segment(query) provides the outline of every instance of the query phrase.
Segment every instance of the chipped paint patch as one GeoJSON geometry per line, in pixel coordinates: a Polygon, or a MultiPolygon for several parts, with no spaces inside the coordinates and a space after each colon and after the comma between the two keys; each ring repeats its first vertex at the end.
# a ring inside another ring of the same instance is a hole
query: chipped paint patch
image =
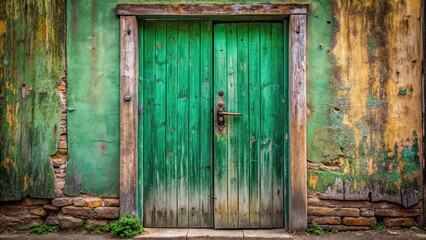
{"type": "Polygon", "coordinates": [[[6,33],[6,22],[4,20],[0,20],[0,35],[6,33]]]}

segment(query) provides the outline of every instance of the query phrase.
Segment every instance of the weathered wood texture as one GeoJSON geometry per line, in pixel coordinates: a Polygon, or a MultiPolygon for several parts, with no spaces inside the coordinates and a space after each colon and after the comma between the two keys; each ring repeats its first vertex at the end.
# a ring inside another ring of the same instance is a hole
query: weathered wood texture
{"type": "Polygon", "coordinates": [[[18,0],[20,1],[0,1],[0,8],[0,201],[18,200],[25,196],[49,198],[54,197],[54,178],[53,169],[50,162],[50,156],[56,152],[60,133],[60,99],[55,90],[56,85],[63,75],[65,58],[65,2],[60,0],[53,2],[40,0],[32,1],[18,0]]]}
{"type": "Polygon", "coordinates": [[[306,124],[307,120],[306,111],[306,16],[300,15],[294,15],[290,17],[290,28],[289,32],[290,38],[289,56],[290,66],[290,117],[290,172],[289,215],[289,224],[288,228],[293,231],[305,229],[307,225],[307,189],[306,185],[307,177],[306,161],[307,157],[306,130],[306,124]]]}
{"type": "Polygon", "coordinates": [[[287,79],[286,64],[284,54],[288,29],[283,27],[288,25],[281,23],[251,22],[229,23],[214,24],[214,90],[212,98],[216,100],[214,104],[215,109],[218,102],[224,102],[226,111],[243,113],[240,117],[226,116],[226,127],[221,130],[215,127],[214,132],[214,184],[215,202],[214,206],[215,218],[215,228],[284,228],[284,160],[288,159],[285,145],[286,127],[288,120],[287,108],[288,100],[287,79]],[[219,91],[225,92],[223,97],[218,96],[219,91]]]}
{"type": "Polygon", "coordinates": [[[117,15],[132,15],[149,17],[150,16],[183,16],[187,17],[196,16],[206,17],[213,16],[251,16],[267,15],[271,16],[295,14],[307,14],[307,4],[302,4],[270,3],[248,3],[242,4],[238,3],[234,4],[213,4],[208,4],[121,4],[117,5],[117,15]]]}
{"type": "Polygon", "coordinates": [[[120,131],[120,217],[127,213],[137,216],[136,209],[137,193],[138,171],[138,78],[139,74],[138,70],[139,66],[138,27],[138,23],[135,16],[122,16],[120,19],[120,34],[121,38],[120,45],[120,131]]]}
{"type": "Polygon", "coordinates": [[[211,95],[211,77],[212,25],[211,21],[147,21],[141,23],[141,79],[140,104],[143,108],[142,123],[139,127],[141,132],[140,141],[140,161],[143,174],[143,213],[144,225],[148,227],[213,227],[211,202],[212,172],[212,150],[211,137],[213,122],[211,95]]]}

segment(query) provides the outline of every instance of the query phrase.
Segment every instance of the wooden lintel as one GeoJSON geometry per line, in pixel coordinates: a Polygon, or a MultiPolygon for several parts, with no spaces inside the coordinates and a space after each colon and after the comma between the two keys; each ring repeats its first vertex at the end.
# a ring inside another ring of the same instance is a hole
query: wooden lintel
{"type": "Polygon", "coordinates": [[[138,94],[138,63],[139,59],[138,54],[138,25],[136,16],[121,16],[120,19],[120,217],[127,213],[136,216],[137,191],[138,175],[138,94]]]}
{"type": "Polygon", "coordinates": [[[290,64],[290,151],[290,180],[289,213],[288,230],[293,231],[306,229],[307,225],[307,154],[306,131],[306,123],[307,119],[306,114],[306,16],[302,15],[292,15],[290,18],[289,34],[290,38],[289,56],[290,64]]]}
{"type": "Polygon", "coordinates": [[[302,3],[297,4],[291,3],[262,3],[257,4],[251,3],[242,4],[241,2],[236,4],[118,4],[116,10],[117,15],[122,16],[139,16],[143,17],[168,16],[202,17],[227,16],[257,16],[261,15],[263,16],[267,15],[272,16],[280,15],[307,14],[307,10],[308,4],[302,3]]]}

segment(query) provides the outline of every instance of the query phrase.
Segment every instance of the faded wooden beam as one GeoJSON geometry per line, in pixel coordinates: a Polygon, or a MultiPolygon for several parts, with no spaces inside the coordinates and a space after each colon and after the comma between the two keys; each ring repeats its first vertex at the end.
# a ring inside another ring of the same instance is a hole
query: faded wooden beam
{"type": "Polygon", "coordinates": [[[238,4],[118,4],[116,10],[117,15],[124,16],[145,16],[149,17],[158,16],[182,16],[189,17],[200,16],[204,17],[213,16],[270,16],[279,15],[302,14],[307,14],[307,8],[308,4],[301,3],[299,4],[274,3],[252,4],[249,3],[245,4],[236,3],[238,4]]]}
{"type": "Polygon", "coordinates": [[[307,225],[307,155],[306,132],[306,15],[290,15],[290,27],[289,31],[290,41],[289,53],[290,67],[290,154],[290,176],[289,217],[288,229],[291,231],[306,229],[307,225]]]}
{"type": "Polygon", "coordinates": [[[136,209],[137,197],[138,163],[138,112],[137,110],[138,98],[138,25],[136,16],[121,16],[120,19],[120,217],[127,213],[137,215],[136,209]]]}

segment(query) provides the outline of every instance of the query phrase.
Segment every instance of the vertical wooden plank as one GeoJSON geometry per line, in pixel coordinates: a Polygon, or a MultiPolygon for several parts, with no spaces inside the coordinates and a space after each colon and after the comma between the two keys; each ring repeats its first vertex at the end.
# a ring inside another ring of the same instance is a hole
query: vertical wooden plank
{"type": "Polygon", "coordinates": [[[152,142],[153,135],[155,134],[155,127],[154,111],[155,107],[154,98],[155,87],[154,74],[155,48],[155,22],[147,21],[144,24],[144,56],[143,54],[144,68],[142,73],[143,79],[143,98],[144,105],[143,124],[144,133],[143,138],[150,142],[144,146],[143,159],[144,170],[143,181],[143,202],[144,216],[143,214],[144,225],[148,227],[155,227],[155,196],[154,192],[155,188],[154,175],[155,168],[154,167],[154,158],[155,146],[152,142]]]}
{"type": "Polygon", "coordinates": [[[250,198],[249,204],[250,210],[250,228],[260,228],[260,218],[259,214],[260,208],[260,186],[259,163],[260,137],[260,118],[261,114],[260,109],[260,77],[259,68],[254,66],[259,66],[260,56],[259,57],[260,43],[259,33],[260,27],[259,23],[249,23],[249,67],[249,108],[250,120],[249,118],[250,132],[250,176],[249,180],[250,184],[249,198],[250,198]]]}
{"type": "Polygon", "coordinates": [[[167,203],[166,192],[167,185],[166,176],[165,129],[166,114],[165,116],[167,107],[166,102],[166,64],[166,21],[157,21],[155,28],[155,64],[154,62],[155,70],[155,76],[154,80],[155,84],[154,110],[155,120],[154,118],[155,133],[153,136],[152,143],[155,147],[154,157],[155,173],[155,227],[166,227],[166,201],[167,203]]]}
{"type": "Polygon", "coordinates": [[[249,148],[250,141],[249,130],[249,102],[248,71],[248,23],[237,23],[237,70],[236,68],[237,75],[237,84],[236,84],[238,103],[238,109],[235,110],[244,114],[240,117],[234,117],[238,124],[238,131],[236,132],[238,140],[236,141],[239,143],[237,155],[238,167],[238,228],[249,228],[249,163],[250,159],[249,148]]]}
{"type": "Polygon", "coordinates": [[[200,166],[200,107],[200,81],[201,83],[200,74],[200,21],[192,21],[190,24],[189,47],[189,94],[189,129],[188,133],[189,137],[189,177],[188,181],[189,193],[189,227],[200,227],[200,166]]]}
{"type": "Polygon", "coordinates": [[[120,214],[122,217],[125,213],[129,213],[133,215],[137,215],[136,208],[136,190],[138,175],[138,123],[138,111],[137,111],[138,97],[137,93],[138,85],[138,25],[136,17],[132,16],[122,16],[120,19],[120,204],[120,214]]]}
{"type": "Polygon", "coordinates": [[[144,120],[143,116],[144,94],[144,84],[143,80],[144,78],[143,74],[144,64],[143,57],[144,59],[144,37],[145,27],[143,21],[139,21],[138,23],[139,31],[138,29],[139,37],[139,49],[142,54],[140,54],[139,69],[140,73],[138,79],[138,107],[140,110],[138,109],[138,154],[138,177],[137,198],[138,200],[136,209],[139,217],[143,220],[144,213],[143,209],[144,203],[143,198],[144,188],[143,184],[144,174],[144,166],[143,162],[144,150],[144,120]]]}
{"type": "MultiPolygon", "coordinates": [[[[214,131],[214,206],[214,224],[215,228],[227,228],[228,206],[227,197],[228,189],[228,184],[227,143],[227,131],[226,127],[220,132],[215,126],[214,131]]],[[[223,90],[227,83],[227,71],[222,67],[227,65],[227,61],[226,28],[226,24],[215,24],[214,28],[214,88],[213,97],[215,100],[213,111],[216,111],[216,105],[218,101],[218,91],[223,90]]],[[[226,100],[224,104],[227,104],[226,100]]]]}
{"type": "Polygon", "coordinates": [[[261,115],[260,150],[260,170],[261,188],[260,219],[260,227],[270,227],[272,223],[272,200],[271,196],[272,188],[272,175],[271,177],[273,155],[272,154],[272,140],[273,130],[271,125],[272,105],[271,66],[271,23],[260,23],[260,37],[261,53],[260,70],[261,74],[260,79],[260,87],[261,115]]]}
{"type": "Polygon", "coordinates": [[[188,102],[189,94],[188,90],[189,70],[188,66],[189,58],[189,30],[190,25],[189,22],[181,22],[178,26],[178,77],[179,75],[178,84],[178,95],[177,110],[178,120],[180,123],[178,127],[178,148],[177,150],[179,167],[178,172],[178,227],[188,227],[188,208],[189,204],[188,177],[188,132],[189,117],[188,112],[189,105],[188,102]]]}
{"type": "Polygon", "coordinates": [[[213,127],[212,90],[212,55],[212,21],[202,21],[200,26],[201,30],[201,46],[200,51],[201,55],[200,64],[200,79],[201,83],[200,96],[200,156],[200,194],[201,222],[200,227],[213,227],[212,204],[212,194],[213,180],[212,176],[213,168],[212,139],[213,127]]]}
{"type": "Polygon", "coordinates": [[[167,65],[167,120],[166,127],[167,137],[166,141],[167,157],[167,172],[166,170],[167,178],[167,209],[166,215],[167,227],[177,227],[177,181],[176,177],[177,165],[177,132],[176,130],[179,124],[176,113],[178,96],[177,89],[178,80],[177,57],[177,21],[167,21],[167,56],[168,60],[167,65]]]}
{"type": "MultiPolygon", "coordinates": [[[[227,158],[228,166],[228,208],[227,213],[228,215],[227,228],[238,228],[238,152],[240,144],[238,140],[239,134],[239,119],[238,118],[226,116],[228,125],[227,129],[228,139],[228,154],[227,158]]],[[[227,51],[225,68],[227,73],[226,79],[227,81],[224,97],[227,101],[225,106],[227,111],[235,112],[239,111],[238,106],[239,104],[238,100],[237,65],[237,58],[238,54],[237,43],[237,23],[230,23],[226,24],[227,28],[226,37],[227,41],[226,43],[227,51]]]]}
{"type": "Polygon", "coordinates": [[[289,49],[290,55],[289,59],[290,63],[290,124],[290,184],[289,221],[288,228],[291,232],[307,228],[307,204],[306,163],[307,159],[306,150],[306,15],[290,15],[290,44],[289,49]]]}
{"type": "Polygon", "coordinates": [[[272,214],[272,223],[271,227],[276,228],[280,228],[284,227],[284,215],[283,202],[284,198],[283,179],[283,167],[285,154],[284,149],[284,139],[285,135],[284,128],[284,119],[289,115],[284,111],[285,107],[285,103],[287,95],[285,95],[284,82],[285,81],[283,73],[284,60],[283,51],[284,53],[283,44],[283,23],[272,23],[272,30],[271,75],[272,87],[271,126],[273,126],[272,141],[273,141],[272,160],[272,171],[270,174],[272,178],[272,184],[273,188],[271,193],[273,209],[272,214]]]}

